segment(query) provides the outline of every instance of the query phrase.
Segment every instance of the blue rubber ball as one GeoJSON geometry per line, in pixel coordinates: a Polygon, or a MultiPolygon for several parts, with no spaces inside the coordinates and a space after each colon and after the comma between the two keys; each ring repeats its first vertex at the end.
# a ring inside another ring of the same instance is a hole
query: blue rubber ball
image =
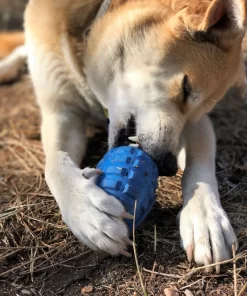
{"type": "MultiPolygon", "coordinates": [[[[97,168],[103,172],[99,177],[97,181],[98,186],[105,190],[108,194],[116,197],[124,206],[127,212],[134,215],[135,201],[137,201],[135,227],[136,228],[140,225],[151,209],[155,201],[155,193],[158,183],[158,170],[157,166],[149,155],[140,149],[135,147],[127,146],[122,146],[117,148],[112,149],[106,153],[102,160],[98,163],[97,168]]],[[[133,225],[133,220],[126,219],[127,225],[130,231],[132,231],[133,225]]]]}

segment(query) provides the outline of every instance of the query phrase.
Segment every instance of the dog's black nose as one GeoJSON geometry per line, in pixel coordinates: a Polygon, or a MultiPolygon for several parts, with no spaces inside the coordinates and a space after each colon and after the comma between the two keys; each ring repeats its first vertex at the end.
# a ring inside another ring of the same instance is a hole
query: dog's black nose
{"type": "Polygon", "coordinates": [[[169,152],[161,159],[159,159],[155,160],[157,164],[160,176],[173,176],[177,173],[178,169],[177,164],[177,160],[175,156],[170,152],[169,152]]]}

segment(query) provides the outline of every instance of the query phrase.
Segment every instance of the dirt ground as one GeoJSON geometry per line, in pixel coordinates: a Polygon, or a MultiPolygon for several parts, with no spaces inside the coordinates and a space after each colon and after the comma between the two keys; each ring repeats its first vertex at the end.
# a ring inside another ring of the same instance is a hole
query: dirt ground
{"type": "MultiPolygon", "coordinates": [[[[18,82],[0,87],[0,239],[0,287],[1,295],[80,295],[82,287],[93,285],[92,295],[142,295],[140,284],[134,259],[106,257],[102,254],[92,252],[77,241],[62,222],[58,208],[45,183],[43,173],[44,157],[40,140],[39,124],[40,120],[38,107],[36,105],[30,80],[26,75],[18,82]]],[[[150,295],[164,295],[164,288],[173,287],[182,293],[187,285],[194,295],[233,295],[233,263],[223,265],[220,275],[213,273],[206,274],[202,269],[194,270],[189,267],[184,253],[179,246],[179,233],[175,222],[175,218],[181,206],[180,174],[173,178],[161,178],[156,203],[148,218],[137,232],[136,237],[138,258],[145,286],[150,295]],[[154,229],[156,225],[157,241],[156,252],[154,252],[154,229]],[[150,274],[147,270],[153,270],[161,275],[150,274]]],[[[247,278],[246,264],[247,260],[247,117],[247,107],[232,91],[211,115],[215,126],[218,141],[217,176],[223,205],[230,217],[240,242],[236,271],[238,291],[246,284],[247,278]]],[[[86,162],[94,166],[104,152],[105,135],[101,135],[91,141],[86,162]]]]}
{"type": "MultiPolygon", "coordinates": [[[[40,295],[44,296],[61,295],[115,295],[126,296],[143,295],[143,293],[134,258],[112,257],[93,252],[77,241],[62,221],[59,210],[44,181],[44,156],[40,139],[40,118],[29,77],[25,75],[15,83],[0,86],[0,291],[0,295],[40,295]]],[[[220,275],[214,272],[207,273],[198,266],[189,266],[184,253],[179,246],[179,232],[176,223],[176,216],[182,205],[180,180],[181,172],[172,178],[160,178],[157,193],[157,202],[146,220],[136,233],[137,255],[143,281],[148,295],[164,295],[164,289],[171,287],[177,290],[179,295],[233,295],[234,282],[237,286],[238,295],[247,295],[247,141],[247,105],[238,96],[236,91],[231,90],[211,115],[217,135],[218,149],[216,162],[218,183],[223,205],[230,218],[239,240],[239,248],[236,258],[236,270],[232,261],[222,265],[220,275]],[[187,289],[193,294],[184,294],[187,289]],[[155,228],[156,232],[157,243],[155,243],[155,228]]],[[[106,135],[103,134],[91,139],[85,164],[94,166],[105,152],[106,135]]]]}

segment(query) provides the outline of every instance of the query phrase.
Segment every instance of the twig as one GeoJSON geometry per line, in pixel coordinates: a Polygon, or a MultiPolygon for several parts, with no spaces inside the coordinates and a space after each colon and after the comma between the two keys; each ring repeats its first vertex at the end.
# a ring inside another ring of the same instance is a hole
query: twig
{"type": "MultiPolygon", "coordinates": [[[[14,249],[21,250],[29,250],[33,248],[34,247],[17,247],[19,246],[15,247],[11,247],[7,246],[9,247],[4,247],[0,246],[0,250],[10,250],[14,249]]],[[[43,249],[48,247],[46,246],[37,246],[35,248],[43,249]]],[[[12,254],[11,253],[9,254],[8,255],[8,256],[12,254]]],[[[55,249],[54,247],[53,249],[55,249]]]]}
{"type": "Polygon", "coordinates": [[[13,147],[7,146],[7,148],[12,155],[16,157],[17,160],[21,163],[22,163],[23,166],[27,172],[30,172],[31,169],[30,168],[27,164],[22,158],[22,156],[21,158],[14,149],[11,148],[13,147]]]}
{"type": "MultiPolygon", "coordinates": [[[[184,281],[186,278],[186,281],[192,277],[193,275],[197,273],[197,270],[193,269],[192,270],[183,276],[179,279],[178,283],[180,283],[184,281]]],[[[205,265],[204,267],[201,269],[205,269],[205,265]]]]}
{"type": "Polygon", "coordinates": [[[153,278],[156,265],[156,262],[154,262],[151,275],[150,279],[150,283],[151,282],[153,278]]]}
{"type": "Polygon", "coordinates": [[[181,278],[181,276],[172,274],[168,274],[160,272],[155,272],[155,271],[144,268],[143,267],[143,271],[153,274],[159,275],[163,276],[168,277],[179,279],[181,278]]]}
{"type": "Polygon", "coordinates": [[[54,196],[50,194],[46,194],[44,193],[45,194],[40,193],[30,193],[28,194],[32,196],[45,197],[52,197],[54,196]]]}
{"type": "MultiPolygon", "coordinates": [[[[207,265],[206,265],[192,269],[192,271],[196,271],[200,270],[205,269],[208,267],[213,267],[219,265],[230,263],[231,263],[235,260],[234,259],[233,257],[232,259],[230,259],[223,261],[207,265]]],[[[244,257],[246,256],[241,256],[241,254],[239,254],[239,255],[235,257],[235,259],[236,261],[243,258],[244,257]]]]}
{"type": "Polygon", "coordinates": [[[26,147],[23,143],[19,142],[19,144],[18,142],[19,146],[25,150],[27,154],[31,157],[38,167],[39,168],[43,170],[44,168],[44,166],[36,157],[28,148],[29,147],[26,147]]]}
{"type": "MultiPolygon", "coordinates": [[[[28,261],[24,263],[20,264],[13,268],[1,273],[0,276],[0,277],[5,276],[13,271],[17,270],[31,263],[33,261],[31,260],[28,261]]],[[[54,249],[50,251],[45,254],[47,255],[51,253],[55,250],[57,249],[54,249]]],[[[37,257],[36,260],[41,258],[45,256],[43,255],[41,255],[37,257]]]]}
{"type": "Polygon", "coordinates": [[[203,278],[200,278],[200,279],[194,282],[193,282],[190,284],[186,286],[180,288],[180,292],[181,291],[190,287],[203,280],[203,278]]]}
{"type": "Polygon", "coordinates": [[[166,178],[166,179],[165,183],[173,186],[180,190],[181,190],[181,185],[179,185],[175,183],[172,182],[166,178]]]}
{"type": "Polygon", "coordinates": [[[38,249],[36,248],[34,248],[34,251],[32,247],[30,254],[30,259],[31,257],[30,262],[31,260],[30,265],[30,272],[32,283],[34,279],[33,280],[34,266],[36,259],[35,259],[38,249]]]}
{"type": "MultiPolygon", "coordinates": [[[[46,259],[37,265],[36,264],[36,269],[45,263],[49,261],[54,257],[62,252],[67,246],[66,243],[65,245],[60,248],[61,249],[58,249],[59,247],[54,250],[58,250],[57,249],[59,250],[54,254],[52,255],[48,258],[47,259],[47,254],[50,252],[46,253],[44,251],[44,255],[39,256],[42,257],[46,257],[46,259]]],[[[29,272],[30,271],[26,271],[22,272],[22,274],[28,274],[29,272]]],[[[35,258],[37,259],[40,257],[35,258]]],[[[36,273],[36,270],[35,271],[36,273]]]]}
{"type": "Polygon", "coordinates": [[[233,262],[233,266],[234,282],[234,296],[237,296],[237,279],[236,264],[236,248],[234,243],[232,246],[233,262]]]}
{"type": "Polygon", "coordinates": [[[140,270],[139,264],[138,261],[136,248],[135,237],[135,227],[136,213],[136,209],[137,201],[135,201],[134,211],[133,228],[133,244],[134,256],[137,269],[138,274],[140,281],[144,296],[148,296],[148,295],[145,288],[142,277],[140,270]]]}
{"type": "Polygon", "coordinates": [[[220,197],[223,198],[233,191],[238,187],[241,185],[241,181],[240,183],[236,185],[224,194],[220,197]]]}
{"type": "MultiPolygon", "coordinates": [[[[1,255],[0,260],[0,262],[4,261],[5,259],[9,257],[14,255],[15,254],[19,252],[19,249],[16,250],[11,252],[5,255],[1,255]]],[[[8,249],[10,248],[6,247],[7,250],[10,250],[8,249]]]]}
{"type": "Polygon", "coordinates": [[[201,270],[205,269],[209,267],[213,267],[219,265],[230,263],[231,263],[235,260],[236,261],[243,258],[244,257],[246,256],[241,256],[241,254],[240,254],[234,258],[227,260],[211,264],[207,265],[206,265],[192,269],[189,273],[186,274],[178,281],[181,282],[186,278],[190,277],[198,271],[201,270]]]}
{"type": "Polygon", "coordinates": [[[238,295],[239,296],[245,295],[244,294],[244,293],[247,289],[247,281],[245,284],[241,289],[238,295]]]}
{"type": "Polygon", "coordinates": [[[157,236],[156,225],[154,225],[154,253],[158,252],[157,251],[157,236]]]}
{"type": "MultiPolygon", "coordinates": [[[[23,142],[13,140],[10,140],[6,141],[7,146],[8,145],[12,145],[21,147],[30,157],[34,161],[38,168],[43,170],[44,166],[43,165],[30,150],[23,142]]],[[[10,148],[10,146],[7,147],[10,148]]]]}
{"type": "MultiPolygon", "coordinates": [[[[78,254],[72,257],[67,259],[60,262],[55,263],[52,265],[40,268],[41,269],[37,269],[37,267],[36,265],[36,270],[34,270],[34,272],[38,272],[49,269],[50,268],[52,268],[58,265],[59,266],[64,264],[62,263],[65,263],[72,260],[76,259],[82,256],[83,255],[84,255],[88,254],[92,252],[92,250],[88,250],[81,254],[78,254]]],[[[86,267],[90,266],[94,266],[92,265],[88,265],[86,266],[76,267],[70,266],[71,268],[75,268],[77,269],[86,267]]],[[[22,275],[29,273],[24,271],[20,274],[24,274],[22,275]]],[[[42,264],[37,265],[40,266],[42,264]]],[[[46,261],[48,261],[47,259],[46,261]]]]}

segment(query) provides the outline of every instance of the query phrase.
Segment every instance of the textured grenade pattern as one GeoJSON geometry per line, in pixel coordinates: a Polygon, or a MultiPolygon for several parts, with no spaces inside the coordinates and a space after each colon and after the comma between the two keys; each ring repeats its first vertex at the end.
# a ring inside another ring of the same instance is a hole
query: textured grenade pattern
{"type": "MultiPolygon", "coordinates": [[[[134,210],[135,202],[137,199],[135,228],[138,227],[150,211],[155,201],[155,193],[158,183],[158,170],[156,165],[150,156],[139,148],[128,146],[121,146],[123,147],[114,148],[109,151],[98,164],[97,168],[103,172],[98,179],[98,185],[109,194],[116,197],[120,201],[121,201],[127,211],[133,215],[134,215],[134,210]]],[[[133,224],[133,220],[126,220],[126,222],[130,231],[132,230],[133,224]]]]}

